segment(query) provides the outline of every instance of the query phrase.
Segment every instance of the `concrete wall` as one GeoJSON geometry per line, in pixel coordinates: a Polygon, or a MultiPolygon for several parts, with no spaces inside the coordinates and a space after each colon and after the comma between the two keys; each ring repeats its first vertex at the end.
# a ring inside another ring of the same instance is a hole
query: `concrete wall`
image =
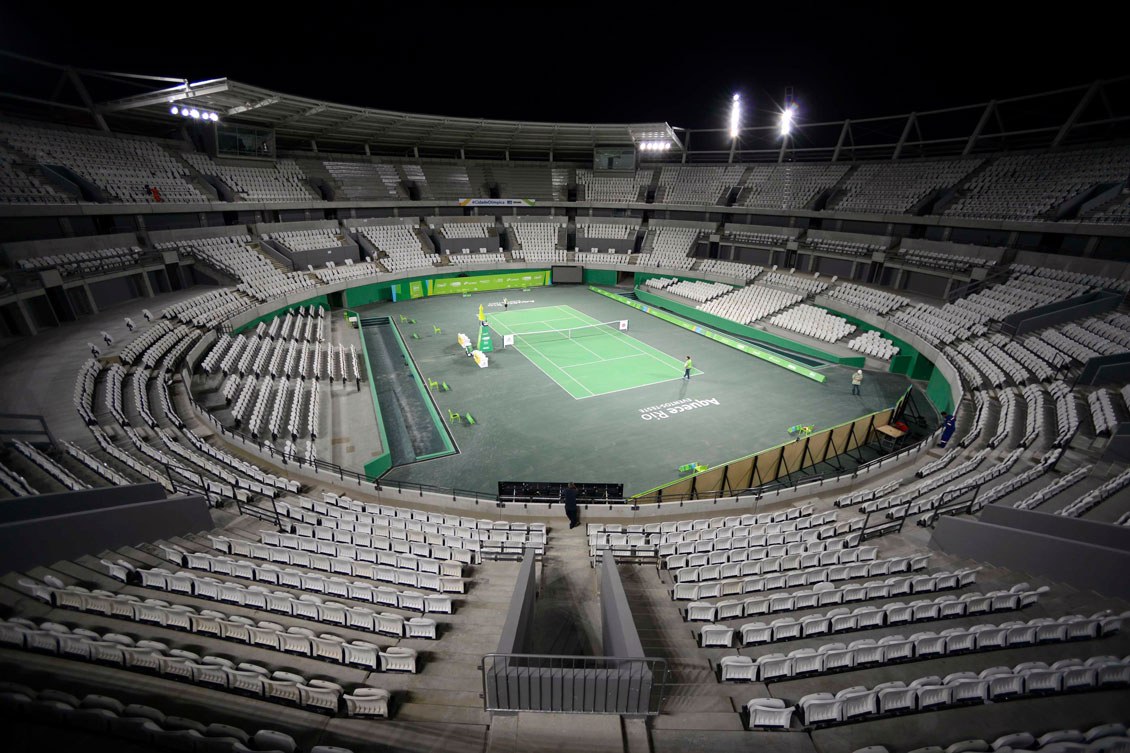
{"type": "Polygon", "coordinates": [[[99,488],[78,492],[63,492],[11,499],[0,505],[0,525],[49,516],[56,516],[164,499],[166,494],[162,486],[156,483],[145,483],[126,486],[99,488]]]}
{"type": "Polygon", "coordinates": [[[1123,383],[1130,382],[1130,355],[1123,353],[1092,358],[1085,364],[1078,380],[1079,383],[1089,385],[1099,385],[1109,383],[1123,383]]]}
{"type": "Polygon", "coordinates": [[[1119,549],[1130,552],[1130,527],[1112,525],[1108,523],[1081,518],[1075,518],[1056,515],[1035,510],[1025,510],[999,505],[989,505],[984,510],[980,518],[982,522],[1005,526],[1111,548],[1119,549]]]}
{"type": "Polygon", "coordinates": [[[602,651],[605,656],[621,658],[640,658],[645,655],[635,626],[631,608],[626,596],[614,557],[605,553],[602,557],[600,577],[601,586],[600,601],[602,636],[602,651]]]}
{"type": "Polygon", "coordinates": [[[930,546],[952,554],[1067,583],[1077,588],[1093,590],[1105,595],[1125,599],[1130,597],[1130,579],[1125,578],[1130,569],[1130,552],[1054,535],[966,518],[943,517],[934,530],[930,546]]]}
{"type": "Polygon", "coordinates": [[[108,507],[105,494],[120,495],[119,487],[47,496],[58,497],[77,495],[66,501],[47,499],[52,508],[69,510],[62,513],[15,520],[0,525],[0,572],[19,571],[126,545],[133,545],[162,538],[211,529],[213,523],[204,497],[196,496],[128,502],[108,507]]]}
{"type": "Polygon", "coordinates": [[[497,653],[524,653],[526,650],[536,602],[536,577],[535,558],[531,551],[527,551],[522,560],[506,620],[500,634],[497,653]]]}
{"type": "Polygon", "coordinates": [[[1116,294],[1102,293],[1092,293],[1006,316],[1003,320],[1006,330],[1015,335],[1019,335],[1086,317],[1093,316],[1118,309],[1122,296],[1116,294]]]}

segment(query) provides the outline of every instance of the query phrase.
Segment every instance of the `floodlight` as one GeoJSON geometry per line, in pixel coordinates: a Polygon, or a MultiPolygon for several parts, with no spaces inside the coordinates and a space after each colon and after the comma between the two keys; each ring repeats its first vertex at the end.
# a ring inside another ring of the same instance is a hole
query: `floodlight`
{"type": "Polygon", "coordinates": [[[178,115],[179,111],[178,107],[174,105],[170,108],[170,112],[173,116],[178,115]]]}
{"type": "Polygon", "coordinates": [[[218,122],[219,118],[217,114],[215,113],[210,113],[209,117],[212,122],[218,122]]]}
{"type": "Polygon", "coordinates": [[[729,134],[731,139],[737,139],[740,132],[741,106],[739,94],[734,94],[732,100],[729,121],[729,134]]]}
{"type": "Polygon", "coordinates": [[[790,105],[782,111],[780,118],[780,132],[782,137],[789,137],[794,120],[796,108],[795,105],[790,105]]]}
{"type": "Polygon", "coordinates": [[[189,111],[190,116],[194,119],[199,119],[200,115],[199,110],[198,110],[194,108],[189,111]]]}

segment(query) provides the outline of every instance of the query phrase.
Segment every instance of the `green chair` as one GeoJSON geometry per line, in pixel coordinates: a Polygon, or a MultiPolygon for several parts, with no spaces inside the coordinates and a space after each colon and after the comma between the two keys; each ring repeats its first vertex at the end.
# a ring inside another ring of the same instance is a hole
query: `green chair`
{"type": "Polygon", "coordinates": [[[464,413],[464,417],[468,425],[474,425],[477,423],[473,415],[469,413],[464,413]]]}
{"type": "Polygon", "coordinates": [[[419,340],[420,338],[418,334],[419,333],[414,332],[411,334],[411,338],[415,340],[419,340]]]}
{"type": "Polygon", "coordinates": [[[442,332],[441,328],[437,325],[433,325],[433,333],[434,335],[438,335],[442,334],[442,332]]]}
{"type": "Polygon", "coordinates": [[[429,389],[439,389],[439,382],[434,379],[428,378],[427,382],[429,389]]]}
{"type": "Polygon", "coordinates": [[[449,419],[452,423],[458,422],[462,417],[458,413],[451,411],[453,410],[448,409],[449,419]]]}

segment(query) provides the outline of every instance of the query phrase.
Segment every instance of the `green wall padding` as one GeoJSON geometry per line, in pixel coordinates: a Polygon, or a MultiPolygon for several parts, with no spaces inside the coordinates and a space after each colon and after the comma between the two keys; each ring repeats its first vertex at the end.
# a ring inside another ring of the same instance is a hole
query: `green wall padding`
{"type": "Polygon", "coordinates": [[[934,369],[927,385],[926,392],[927,396],[939,412],[948,413],[952,413],[954,408],[950,386],[948,382],[940,370],[934,369]]]}
{"type": "Polygon", "coordinates": [[[583,282],[587,284],[612,287],[616,285],[618,281],[618,273],[616,270],[600,269],[593,269],[585,268],[583,271],[583,282]]]}

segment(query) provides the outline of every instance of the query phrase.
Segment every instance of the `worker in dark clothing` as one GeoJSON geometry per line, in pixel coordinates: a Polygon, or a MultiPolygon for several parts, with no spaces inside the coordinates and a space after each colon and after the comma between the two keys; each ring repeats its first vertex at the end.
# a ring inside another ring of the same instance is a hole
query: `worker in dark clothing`
{"type": "Polygon", "coordinates": [[[574,483],[569,482],[566,488],[562,490],[562,498],[564,502],[566,514],[570,522],[570,529],[580,525],[578,505],[577,504],[577,491],[574,483]]]}

